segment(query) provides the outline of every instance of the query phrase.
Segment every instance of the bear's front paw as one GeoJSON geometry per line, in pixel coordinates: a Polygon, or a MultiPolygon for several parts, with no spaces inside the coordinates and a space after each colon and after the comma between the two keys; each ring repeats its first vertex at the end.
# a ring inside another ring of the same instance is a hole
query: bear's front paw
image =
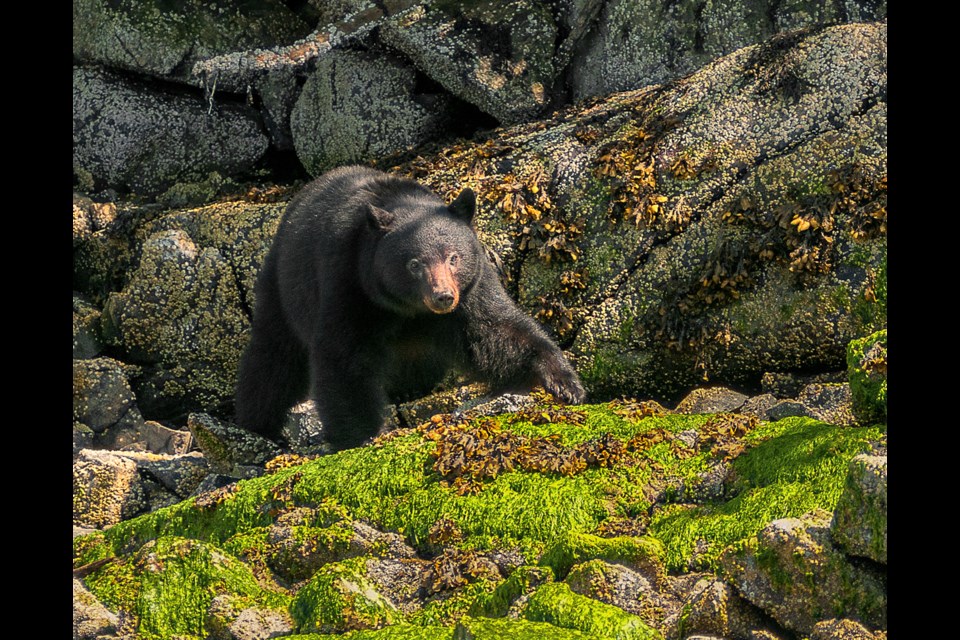
{"type": "Polygon", "coordinates": [[[540,382],[545,390],[559,400],[568,404],[579,404],[585,399],[586,393],[576,372],[562,356],[554,356],[546,359],[539,368],[540,382]]]}

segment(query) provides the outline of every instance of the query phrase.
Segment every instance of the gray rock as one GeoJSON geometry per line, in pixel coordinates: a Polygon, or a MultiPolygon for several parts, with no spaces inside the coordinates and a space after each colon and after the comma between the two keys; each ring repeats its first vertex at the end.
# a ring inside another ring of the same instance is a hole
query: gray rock
{"type": "Polygon", "coordinates": [[[293,108],[300,94],[301,88],[296,75],[293,71],[287,68],[283,68],[270,73],[266,74],[256,80],[255,87],[262,100],[261,114],[267,130],[270,136],[271,146],[279,150],[291,151],[295,149],[292,133],[290,127],[290,119],[293,108]]]}
{"type": "Polygon", "coordinates": [[[278,0],[257,0],[252,4],[233,0],[215,3],[193,0],[171,4],[158,0],[127,0],[119,3],[106,0],[77,0],[73,5],[73,54],[75,60],[148,74],[167,79],[191,81],[190,70],[196,62],[216,55],[238,50],[264,48],[292,41],[307,34],[311,29],[278,0]]]}
{"type": "Polygon", "coordinates": [[[887,457],[862,454],[853,458],[850,463],[843,491],[835,508],[831,528],[832,538],[851,555],[866,557],[883,564],[887,564],[887,457]]]}
{"type": "Polygon", "coordinates": [[[853,617],[873,627],[886,628],[886,591],[885,576],[871,569],[850,563],[846,556],[833,546],[830,534],[830,516],[829,512],[817,511],[800,519],[790,518],[773,521],[754,538],[726,550],[719,559],[726,579],[735,586],[743,597],[764,611],[785,628],[799,634],[810,634],[816,624],[828,616],[853,617]]]}
{"type": "Polygon", "coordinates": [[[100,447],[115,450],[144,451],[156,454],[175,455],[184,454],[188,452],[192,446],[193,440],[192,434],[185,430],[170,429],[157,422],[148,420],[129,428],[118,429],[112,428],[105,432],[99,440],[100,447]]]}
{"type": "Polygon", "coordinates": [[[789,417],[798,416],[805,417],[818,418],[817,414],[807,406],[799,402],[791,400],[782,400],[771,406],[766,412],[765,419],[770,421],[774,421],[789,417]]]}
{"type": "Polygon", "coordinates": [[[386,55],[375,56],[351,51],[335,51],[319,60],[315,69],[308,78],[290,115],[290,128],[298,159],[313,176],[337,166],[364,162],[414,147],[437,135],[444,125],[442,115],[445,109],[445,98],[416,95],[416,72],[401,62],[386,55]]]}
{"type": "Polygon", "coordinates": [[[73,76],[73,161],[75,170],[87,171],[98,181],[115,188],[129,188],[138,193],[157,195],[177,182],[200,180],[212,171],[230,175],[250,169],[266,152],[268,139],[262,132],[255,112],[248,107],[221,103],[211,110],[199,97],[161,92],[147,85],[99,70],[75,68],[73,76]]]}
{"type": "Polygon", "coordinates": [[[217,473],[231,475],[240,471],[239,467],[250,465],[261,466],[282,452],[275,444],[251,432],[238,428],[206,414],[193,413],[188,416],[187,425],[212,470],[217,473]]]}
{"type": "Polygon", "coordinates": [[[809,640],[886,640],[886,633],[875,634],[856,621],[847,619],[832,619],[817,623],[811,632],[809,640]]]}
{"type": "Polygon", "coordinates": [[[73,525],[102,528],[132,517],[145,509],[146,505],[145,495],[135,461],[109,452],[85,449],[80,451],[73,465],[73,525]]]}
{"type": "Polygon", "coordinates": [[[749,398],[740,409],[739,413],[753,416],[761,420],[766,420],[768,410],[774,406],[778,401],[774,395],[767,393],[749,398]]]}
{"type": "Polygon", "coordinates": [[[147,370],[138,386],[138,397],[146,411],[148,407],[156,414],[216,407],[233,396],[236,372],[245,334],[249,325],[232,265],[217,248],[198,246],[183,230],[166,230],[152,233],[143,244],[139,263],[123,290],[110,295],[104,307],[102,320],[104,336],[110,344],[122,349],[133,360],[144,363],[147,370]]]}
{"type": "Polygon", "coordinates": [[[711,387],[693,389],[677,406],[675,412],[681,414],[701,414],[727,412],[734,412],[741,408],[748,398],[746,395],[723,387],[711,387]]]}
{"type": "Polygon", "coordinates": [[[503,394],[493,397],[485,396],[466,401],[453,414],[460,415],[468,412],[472,415],[481,416],[494,416],[506,413],[511,413],[532,405],[536,402],[529,394],[503,394]]]}
{"type": "Polygon", "coordinates": [[[799,2],[783,3],[767,0],[745,3],[738,0],[719,0],[705,5],[694,2],[661,3],[654,0],[611,0],[604,3],[595,27],[583,41],[571,66],[570,75],[574,101],[665,82],[696,70],[709,62],[743,47],[765,40],[779,32],[846,21],[864,22],[882,19],[886,14],[886,4],[863,0],[846,3],[853,11],[837,2],[799,2]]]}
{"type": "Polygon", "coordinates": [[[80,296],[75,293],[73,297],[73,359],[85,359],[94,358],[102,352],[103,346],[99,331],[100,317],[100,311],[80,296]]]}
{"type": "Polygon", "coordinates": [[[211,473],[204,478],[196,488],[190,497],[194,497],[204,493],[210,492],[236,483],[240,478],[234,476],[215,473],[211,473]]]}
{"type": "Polygon", "coordinates": [[[416,427],[430,420],[432,416],[439,414],[452,413],[464,404],[482,397],[486,391],[486,387],[478,383],[464,386],[459,386],[451,390],[437,392],[423,398],[397,405],[397,412],[402,423],[408,427],[416,427]]]}
{"type": "Polygon", "coordinates": [[[828,423],[840,426],[854,426],[857,422],[852,411],[852,396],[849,382],[834,384],[823,384],[817,383],[806,385],[797,397],[798,402],[808,407],[818,419],[828,423]]]}
{"type": "Polygon", "coordinates": [[[206,626],[211,640],[263,640],[285,636],[295,632],[295,624],[287,611],[250,606],[244,598],[224,593],[213,598],[207,611],[206,626]]]}
{"type": "Polygon", "coordinates": [[[136,404],[136,399],[129,385],[121,363],[110,358],[103,357],[89,360],[73,360],[73,420],[82,423],[96,433],[101,433],[113,426],[126,427],[136,427],[142,423],[143,419],[136,404]]]}
{"type": "Polygon", "coordinates": [[[141,452],[126,452],[116,451],[115,455],[134,461],[142,477],[155,481],[181,499],[186,499],[194,492],[209,473],[209,466],[203,454],[199,452],[194,452],[176,455],[165,455],[141,452]]]}
{"type": "Polygon", "coordinates": [[[118,616],[107,609],[84,585],[79,579],[73,578],[73,640],[97,640],[105,636],[111,636],[117,631],[119,624],[118,616]]]}
{"type": "Polygon", "coordinates": [[[557,39],[557,29],[549,5],[535,0],[506,3],[426,3],[422,10],[388,20],[381,30],[381,40],[402,52],[423,72],[456,96],[475,105],[505,124],[521,122],[533,118],[547,107],[557,72],[553,63],[554,44],[557,39]]]}
{"type": "Polygon", "coordinates": [[[687,634],[711,634],[726,638],[747,638],[751,631],[764,626],[761,612],[741,597],[733,587],[714,577],[699,579],[684,598],[682,605],[676,614],[665,619],[666,636],[690,638],[687,634]]]}

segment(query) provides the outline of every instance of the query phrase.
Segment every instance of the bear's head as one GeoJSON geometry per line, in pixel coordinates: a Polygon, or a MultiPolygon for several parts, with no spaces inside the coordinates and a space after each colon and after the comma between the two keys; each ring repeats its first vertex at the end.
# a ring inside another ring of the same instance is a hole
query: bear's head
{"type": "Polygon", "coordinates": [[[472,226],[476,205],[475,193],[465,188],[449,207],[434,199],[411,199],[395,203],[389,210],[372,205],[368,205],[368,223],[372,232],[378,236],[372,264],[373,291],[368,293],[378,304],[399,313],[412,314],[427,312],[437,314],[451,313],[457,308],[462,294],[472,286],[480,272],[481,262],[486,257],[472,226]]]}

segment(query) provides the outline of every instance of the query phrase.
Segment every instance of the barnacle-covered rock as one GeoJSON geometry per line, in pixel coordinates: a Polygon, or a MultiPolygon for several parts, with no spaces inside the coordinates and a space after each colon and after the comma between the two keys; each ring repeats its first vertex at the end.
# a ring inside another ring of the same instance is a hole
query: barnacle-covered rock
{"type": "Polygon", "coordinates": [[[121,363],[111,358],[102,357],[94,359],[73,361],[73,417],[74,421],[85,425],[100,435],[109,429],[120,430],[127,428],[134,428],[143,423],[143,419],[121,363]]]}
{"type": "Polygon", "coordinates": [[[140,512],[145,508],[145,498],[136,463],[130,459],[104,451],[84,449],[80,451],[73,467],[73,523],[77,525],[100,528],[115,524],[140,512]]]}
{"type": "Polygon", "coordinates": [[[727,578],[745,598],[763,610],[784,627],[800,634],[809,634],[816,623],[829,617],[846,616],[855,617],[873,628],[886,628],[886,579],[880,572],[851,563],[843,553],[834,547],[830,535],[830,514],[820,510],[800,519],[791,518],[774,521],[753,538],[733,546],[723,554],[721,561],[727,578]]]}

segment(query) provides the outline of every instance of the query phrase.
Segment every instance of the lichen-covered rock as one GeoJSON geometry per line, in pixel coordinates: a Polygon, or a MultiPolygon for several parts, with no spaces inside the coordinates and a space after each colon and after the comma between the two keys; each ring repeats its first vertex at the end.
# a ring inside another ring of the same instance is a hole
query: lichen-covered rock
{"type": "Polygon", "coordinates": [[[886,628],[886,591],[885,576],[873,570],[851,564],[843,553],[834,547],[830,535],[830,513],[821,511],[812,513],[803,519],[791,518],[773,521],[754,538],[733,546],[722,555],[721,561],[726,577],[746,599],[763,610],[784,627],[799,634],[809,634],[817,622],[833,617],[854,617],[874,628],[886,628]]]}
{"type": "Polygon", "coordinates": [[[534,590],[542,584],[554,581],[553,571],[549,567],[529,566],[521,566],[514,571],[491,592],[482,594],[476,597],[469,610],[471,616],[498,618],[506,616],[516,617],[522,610],[534,590]]]}
{"type": "Polygon", "coordinates": [[[251,606],[250,600],[242,596],[230,595],[219,595],[212,599],[207,615],[206,626],[210,640],[265,640],[290,635],[295,631],[293,621],[286,611],[255,606],[251,606]]]}
{"type": "Polygon", "coordinates": [[[857,455],[850,463],[843,491],[835,509],[831,526],[832,538],[851,555],[867,557],[883,564],[887,564],[887,456],[857,455]]]}
{"type": "Polygon", "coordinates": [[[412,548],[409,557],[370,557],[366,559],[366,576],[379,592],[404,615],[409,615],[419,610],[422,605],[420,598],[422,576],[427,562],[415,557],[412,548]]]}
{"type": "Polygon", "coordinates": [[[699,414],[729,412],[734,412],[740,409],[749,397],[745,395],[723,387],[711,387],[709,388],[698,388],[691,391],[677,406],[675,412],[685,414],[699,414]]]}
{"type": "Polygon", "coordinates": [[[465,403],[482,397],[486,390],[481,384],[472,384],[438,392],[414,401],[397,404],[397,412],[402,423],[409,427],[415,427],[427,421],[435,414],[452,413],[465,403]]]}
{"type": "Polygon", "coordinates": [[[73,464],[73,521],[75,525],[102,528],[133,516],[145,508],[145,498],[136,463],[131,460],[109,452],[85,449],[80,451],[73,464]]]}
{"type": "Polygon", "coordinates": [[[121,348],[134,360],[155,365],[138,388],[138,398],[156,413],[201,409],[219,406],[226,398],[232,398],[242,339],[249,325],[232,265],[216,248],[197,246],[186,232],[177,230],[155,232],[144,242],[139,265],[122,291],[110,295],[104,308],[102,323],[108,343],[121,348]]]}
{"type": "Polygon", "coordinates": [[[281,451],[274,443],[251,432],[231,425],[206,414],[193,413],[188,416],[187,425],[197,445],[201,450],[211,469],[215,472],[225,474],[237,473],[237,467],[248,465],[263,465],[269,460],[279,455],[281,451]]]}
{"type": "Polygon", "coordinates": [[[366,577],[366,566],[363,558],[356,558],[342,562],[327,564],[314,574],[308,583],[299,590],[290,605],[290,612],[297,624],[297,630],[301,633],[339,633],[349,630],[378,628],[389,624],[399,618],[396,608],[380,594],[366,577]]]}
{"type": "Polygon", "coordinates": [[[148,74],[163,78],[190,81],[190,69],[196,61],[231,51],[269,47],[304,37],[310,28],[279,0],[231,1],[213,3],[200,0],[190,0],[171,5],[160,0],[124,0],[117,2],[102,0],[79,0],[73,3],[73,54],[75,60],[148,74]]]}
{"type": "Polygon", "coordinates": [[[177,182],[202,179],[212,170],[229,175],[251,168],[266,152],[268,140],[262,131],[255,112],[248,107],[221,103],[211,110],[200,97],[162,92],[145,84],[96,69],[75,68],[73,76],[73,170],[89,172],[96,181],[115,188],[130,189],[138,193],[156,195],[177,182]]]}
{"type": "Polygon", "coordinates": [[[81,423],[75,422],[73,424],[72,448],[74,458],[78,455],[81,450],[93,447],[97,435],[87,426],[81,423]]]}
{"type": "Polygon", "coordinates": [[[863,22],[883,19],[886,14],[886,4],[865,0],[820,2],[808,1],[781,3],[770,0],[747,2],[740,0],[721,0],[705,4],[689,1],[665,4],[651,0],[611,0],[604,3],[595,27],[585,39],[571,65],[571,82],[574,100],[661,83],[686,74],[713,60],[745,46],[765,40],[779,32],[841,22],[863,22]]]}
{"type": "Polygon", "coordinates": [[[852,426],[857,424],[851,409],[852,394],[848,383],[832,384],[814,384],[806,385],[797,397],[798,402],[809,408],[815,417],[831,424],[842,426],[852,426]]]}
{"type": "Polygon", "coordinates": [[[282,430],[283,434],[295,449],[308,449],[321,444],[323,437],[323,426],[316,411],[315,403],[311,400],[307,400],[289,408],[282,430]]]}
{"type": "Polygon", "coordinates": [[[662,634],[644,623],[640,617],[627,613],[620,608],[574,593],[565,583],[548,583],[539,587],[529,600],[524,611],[526,620],[548,622],[560,627],[576,629],[596,638],[606,638],[622,640],[662,640],[662,634]]]}
{"type": "Polygon", "coordinates": [[[671,638],[689,638],[691,634],[710,634],[725,638],[749,638],[751,632],[763,627],[764,623],[760,612],[741,597],[733,587],[716,578],[701,578],[693,587],[684,599],[679,612],[667,617],[664,621],[665,635],[671,638]]]}
{"type": "Polygon", "coordinates": [[[136,404],[136,399],[128,383],[127,378],[121,363],[110,358],[102,357],[88,360],[74,360],[73,369],[73,415],[74,421],[84,424],[96,433],[102,433],[111,427],[126,428],[135,428],[143,423],[143,419],[136,404]]]}
{"type": "Polygon", "coordinates": [[[387,21],[381,31],[381,40],[402,52],[424,73],[455,95],[477,106],[503,123],[510,124],[531,119],[547,107],[557,71],[552,60],[558,31],[549,4],[538,0],[524,0],[510,3],[459,3],[435,2],[425,3],[418,10],[387,21]]]}
{"type": "Polygon", "coordinates": [[[843,619],[832,619],[817,623],[810,634],[810,640],[886,640],[886,632],[882,631],[874,633],[855,620],[843,619]]]}
{"type": "Polygon", "coordinates": [[[73,359],[87,359],[94,358],[102,352],[103,346],[99,331],[100,311],[90,304],[80,296],[74,293],[73,300],[73,359]]]}
{"type": "Polygon", "coordinates": [[[111,636],[116,632],[119,625],[118,617],[110,611],[89,592],[80,580],[73,578],[73,640],[96,640],[105,636],[111,636]]]}
{"type": "Polygon", "coordinates": [[[313,175],[338,166],[365,162],[416,146],[437,135],[443,127],[444,97],[437,95],[416,93],[416,72],[401,62],[383,55],[377,57],[353,51],[335,51],[319,60],[315,69],[308,78],[290,115],[290,128],[297,155],[304,167],[313,175]]]}
{"type": "Polygon", "coordinates": [[[886,422],[887,406],[887,331],[884,329],[864,338],[851,341],[847,350],[847,359],[849,382],[852,393],[852,409],[854,414],[861,423],[886,422]]]}

